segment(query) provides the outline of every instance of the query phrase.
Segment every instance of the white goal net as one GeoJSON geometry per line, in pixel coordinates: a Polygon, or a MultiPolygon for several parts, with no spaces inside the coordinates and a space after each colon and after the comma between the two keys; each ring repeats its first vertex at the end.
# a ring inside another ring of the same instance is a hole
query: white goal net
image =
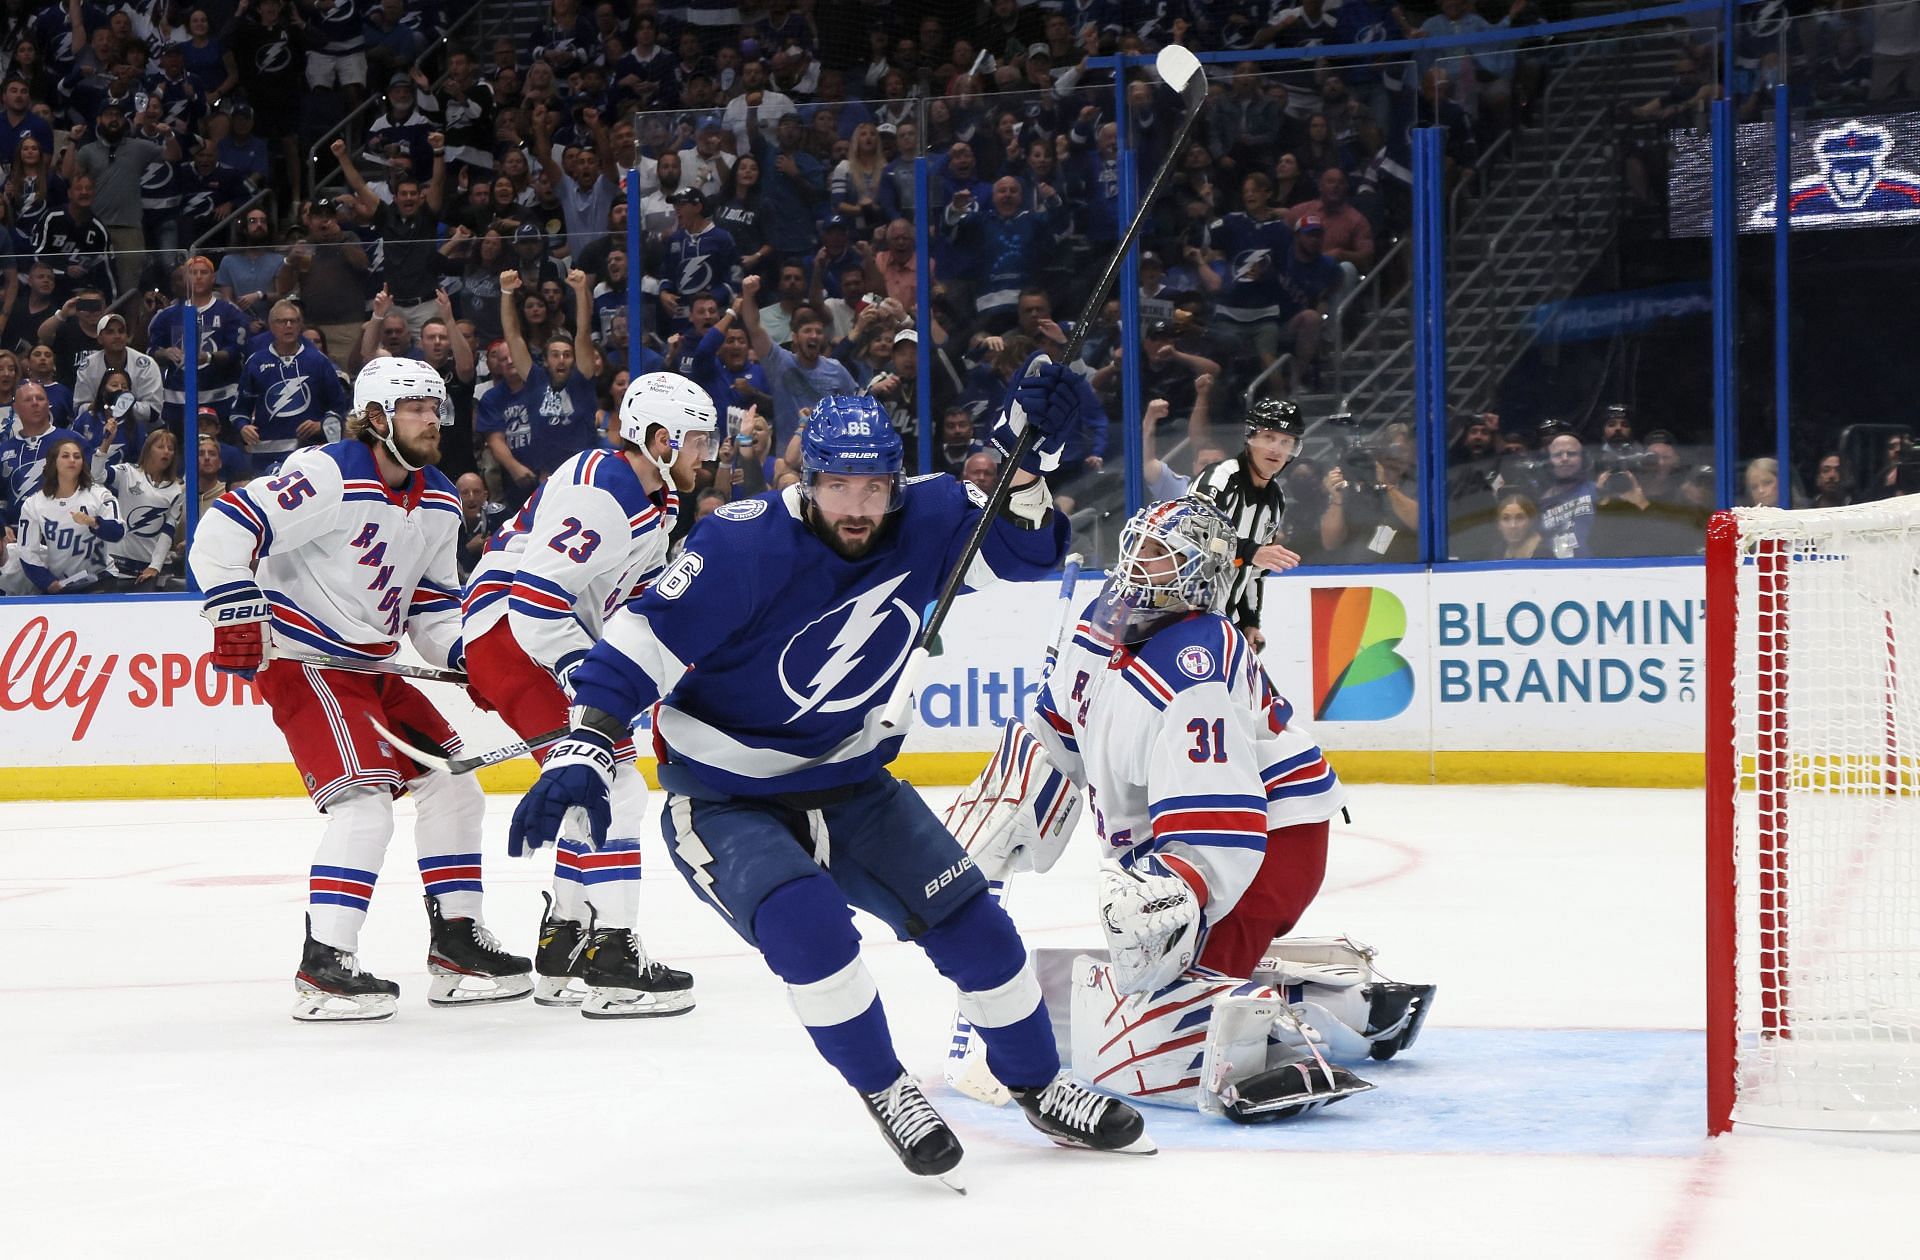
{"type": "Polygon", "coordinates": [[[1920,1129],[1920,497],[1822,511],[1745,510],[1715,518],[1708,556],[1710,658],[1708,708],[1710,1104],[1715,1132],[1734,1122],[1825,1129],[1920,1129]]]}

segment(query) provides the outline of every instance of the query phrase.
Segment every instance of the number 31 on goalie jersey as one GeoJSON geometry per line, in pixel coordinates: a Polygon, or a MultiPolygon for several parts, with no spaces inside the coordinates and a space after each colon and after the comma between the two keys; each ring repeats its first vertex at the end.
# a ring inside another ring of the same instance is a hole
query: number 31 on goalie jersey
{"type": "Polygon", "coordinates": [[[1189,760],[1196,763],[1227,763],[1225,718],[1204,719],[1195,717],[1187,723],[1186,730],[1194,736],[1194,745],[1187,753],[1189,760]]]}

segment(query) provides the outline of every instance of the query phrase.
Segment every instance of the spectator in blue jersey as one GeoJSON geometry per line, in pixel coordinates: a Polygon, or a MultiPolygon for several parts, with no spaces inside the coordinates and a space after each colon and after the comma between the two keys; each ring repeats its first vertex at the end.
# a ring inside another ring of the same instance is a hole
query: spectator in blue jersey
{"type": "Polygon", "coordinates": [[[34,490],[42,475],[45,460],[59,441],[72,440],[85,448],[84,440],[72,429],[55,426],[46,390],[36,382],[24,379],[15,389],[13,396],[13,424],[10,430],[0,436],[0,487],[6,493],[6,504],[0,510],[0,523],[10,528],[17,523],[21,504],[34,490]]]}
{"type": "MultiPolygon", "coordinates": [[[[184,270],[187,292],[198,316],[198,402],[216,407],[224,419],[231,411],[238,392],[249,318],[236,306],[219,297],[214,287],[215,267],[208,257],[197,255],[187,261],[184,270]]],[[[169,428],[183,429],[186,410],[182,303],[175,303],[161,309],[148,328],[148,350],[162,366],[164,389],[163,420],[169,428]]]]}
{"type": "Polygon", "coordinates": [[[174,164],[174,191],[181,200],[174,216],[182,242],[198,239],[230,214],[235,207],[251,194],[240,174],[220,165],[214,143],[203,140],[187,162],[174,164]]]}
{"type": "MultiPolygon", "coordinates": [[[[252,462],[242,447],[223,440],[223,421],[218,411],[211,407],[201,407],[196,416],[197,446],[203,448],[208,445],[213,446],[215,474],[220,481],[229,485],[243,484],[252,478],[252,462]]],[[[207,469],[203,463],[203,496],[205,492],[204,477],[207,469]]]]}
{"type": "Polygon", "coordinates": [[[1056,248],[1056,234],[1066,226],[1064,205],[1057,195],[1039,212],[1023,210],[1024,190],[1017,177],[1003,174],[992,186],[990,209],[973,202],[964,210],[958,200],[948,206],[944,220],[961,253],[979,258],[974,307],[984,327],[999,330],[1016,323],[1019,293],[1031,286],[1036,275],[1056,248]]]}
{"type": "Polygon", "coordinates": [[[802,424],[802,411],[809,411],[824,395],[857,392],[858,384],[842,364],[826,356],[827,330],[822,315],[804,307],[792,318],[792,351],[775,345],[762,325],[756,299],[760,280],[751,276],[742,281],[742,298],[737,308],[752,349],[766,375],[774,403],[773,420],[776,452],[783,449],[802,424]]]}
{"type": "Polygon", "coordinates": [[[1213,221],[1202,231],[1202,248],[1213,253],[1220,267],[1203,263],[1198,270],[1202,288],[1214,297],[1213,332],[1235,357],[1249,360],[1256,355],[1262,367],[1277,359],[1280,341],[1278,270],[1294,241],[1283,212],[1270,202],[1274,181],[1263,171],[1249,171],[1240,182],[1243,209],[1213,221]]]}
{"type": "Polygon", "coordinates": [[[750,335],[738,319],[738,303],[723,316],[729,322],[710,331],[696,347],[690,375],[706,389],[715,402],[717,415],[736,420],[749,409],[757,408],[766,413],[772,412],[774,403],[765,371],[752,357],[750,335]],[[710,356],[703,357],[701,351],[714,331],[720,332],[710,356]]]}
{"type": "Polygon", "coordinates": [[[1578,436],[1565,427],[1558,429],[1546,444],[1549,482],[1538,497],[1539,530],[1552,557],[1559,559],[1585,559],[1594,556],[1593,531],[1600,496],[1590,470],[1586,449],[1578,436]]]}
{"type": "Polygon", "coordinates": [[[104,477],[110,467],[126,462],[145,440],[145,430],[133,414],[135,400],[129,375],[123,370],[113,368],[101,376],[94,394],[88,398],[70,426],[81,438],[96,477],[104,477]]]}
{"type": "Polygon", "coordinates": [[[688,326],[686,331],[669,337],[662,369],[687,376],[716,397],[716,414],[724,419],[728,405],[720,400],[727,391],[727,381],[716,379],[717,355],[728,329],[733,326],[736,318],[730,305],[723,310],[713,294],[705,293],[692,296],[687,305],[688,326]]]}
{"type": "Polygon", "coordinates": [[[248,358],[244,366],[234,418],[242,444],[248,450],[256,476],[271,474],[294,449],[322,443],[337,434],[347,407],[347,398],[332,363],[303,336],[304,324],[297,304],[283,299],[271,308],[269,320],[271,343],[248,358]]]}
{"type": "Polygon", "coordinates": [[[682,187],[671,196],[679,228],[667,238],[660,266],[659,305],[665,320],[662,327],[682,328],[685,324],[685,305],[692,295],[712,293],[722,305],[730,303],[739,267],[739,256],[732,237],[726,230],[715,225],[709,215],[706,197],[698,188],[682,187]]]}
{"type": "Polygon", "coordinates": [[[1071,151],[1067,171],[1069,200],[1080,209],[1079,233],[1096,247],[1118,241],[1120,229],[1118,211],[1117,128],[1112,122],[1099,122],[1098,111],[1088,105],[1070,132],[1071,151]]]}
{"type": "Polygon", "coordinates": [[[39,142],[42,152],[50,155],[53,151],[53,137],[51,125],[33,111],[34,98],[30,86],[23,77],[8,77],[0,93],[0,106],[5,107],[0,119],[0,163],[11,165],[15,160],[17,145],[21,139],[30,136],[39,142]]]}
{"type": "MultiPolygon", "coordinates": [[[[810,255],[817,246],[817,219],[827,194],[826,171],[818,160],[802,148],[803,128],[798,116],[790,113],[779,120],[776,146],[767,145],[757,125],[748,127],[753,140],[753,155],[760,160],[762,185],[761,226],[776,253],[784,257],[810,255]]],[[[748,108],[749,119],[757,119],[757,107],[748,108]]]]}
{"type": "Polygon", "coordinates": [[[536,363],[523,336],[514,300],[521,285],[518,272],[503,272],[501,280],[504,363],[490,347],[488,358],[496,384],[478,401],[475,430],[486,435],[487,447],[505,474],[504,496],[513,504],[521,503],[537,484],[565,459],[598,445],[601,439],[594,382],[602,364],[591,334],[590,280],[576,269],[566,276],[576,298],[575,335],[555,335],[544,344],[542,359],[536,363]]]}
{"type": "Polygon", "coordinates": [[[1292,246],[1275,273],[1283,331],[1282,340],[1293,353],[1295,376],[1310,386],[1318,386],[1321,331],[1331,297],[1343,278],[1339,265],[1323,253],[1324,225],[1317,215],[1302,215],[1294,226],[1292,246]]]}
{"type": "Polygon", "coordinates": [[[244,101],[237,101],[231,107],[229,132],[216,143],[216,155],[219,165],[235,172],[246,180],[251,190],[265,188],[270,172],[270,151],[265,140],[255,132],[256,118],[254,108],[244,101]]]}

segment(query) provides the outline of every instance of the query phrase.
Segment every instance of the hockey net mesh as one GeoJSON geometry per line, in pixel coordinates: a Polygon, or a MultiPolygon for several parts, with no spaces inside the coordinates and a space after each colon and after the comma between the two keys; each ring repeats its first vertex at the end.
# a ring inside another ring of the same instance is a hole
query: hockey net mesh
{"type": "Polygon", "coordinates": [[[1739,513],[1735,692],[1738,779],[1734,829],[1737,921],[1735,1121],[1828,1129],[1920,1129],[1920,499],[1900,499],[1848,508],[1789,512],[1764,508],[1739,513]]]}

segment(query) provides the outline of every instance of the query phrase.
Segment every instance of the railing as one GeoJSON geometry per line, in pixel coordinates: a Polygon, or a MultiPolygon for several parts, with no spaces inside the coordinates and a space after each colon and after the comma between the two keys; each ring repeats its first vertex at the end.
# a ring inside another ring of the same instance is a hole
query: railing
{"type": "MultiPolygon", "coordinates": [[[[368,98],[317,139],[307,155],[307,179],[304,187],[309,201],[317,196],[322,186],[319,173],[322,156],[330,156],[330,145],[333,140],[344,136],[361,120],[384,104],[384,85],[379,91],[370,91],[368,98]]],[[[450,47],[456,35],[462,35],[466,28],[475,24],[483,11],[489,7],[484,4],[477,4],[452,23],[444,33],[415,58],[415,65],[423,64],[436,54],[450,47]]],[[[499,21],[478,32],[482,41],[499,29],[499,21]]],[[[437,88],[446,81],[445,71],[433,83],[431,88],[437,88]]],[[[510,16],[509,8],[502,10],[510,16]]]]}
{"type": "MultiPolygon", "coordinates": [[[[1450,294],[1462,293],[1494,256],[1494,245],[1520,222],[1527,209],[1552,185],[1562,165],[1601,115],[1597,113],[1570,142],[1556,144],[1552,135],[1555,98],[1563,101],[1581,80],[1574,73],[1606,40],[1576,44],[1574,53],[1542,94],[1539,143],[1559,150],[1552,177],[1537,178],[1538,186],[1518,207],[1507,212],[1504,223],[1484,245],[1486,256],[1470,276],[1448,284],[1450,294]]],[[[1375,318],[1334,361],[1334,387],[1348,407],[1353,399],[1392,392],[1382,385],[1411,388],[1413,369],[1411,355],[1392,350],[1350,389],[1346,387],[1345,355],[1362,349],[1370,337],[1384,336],[1381,321],[1375,318]]],[[[1462,181],[1449,197],[1449,238],[1463,238],[1508,188],[1525,176],[1517,164],[1497,189],[1484,189],[1464,222],[1460,218],[1460,200],[1470,181],[1462,181]]],[[[1343,319],[1347,309],[1367,295],[1377,311],[1381,304],[1379,279],[1388,272],[1387,262],[1406,250],[1411,251],[1410,233],[1396,244],[1337,310],[1336,320],[1343,319]]],[[[1480,173],[1504,145],[1519,151],[1518,125],[1511,127],[1477,160],[1472,170],[1480,173]]],[[[1410,282],[1383,303],[1390,306],[1405,302],[1410,282]]],[[[1451,326],[1456,317],[1449,303],[1448,321],[1451,326]]]]}

